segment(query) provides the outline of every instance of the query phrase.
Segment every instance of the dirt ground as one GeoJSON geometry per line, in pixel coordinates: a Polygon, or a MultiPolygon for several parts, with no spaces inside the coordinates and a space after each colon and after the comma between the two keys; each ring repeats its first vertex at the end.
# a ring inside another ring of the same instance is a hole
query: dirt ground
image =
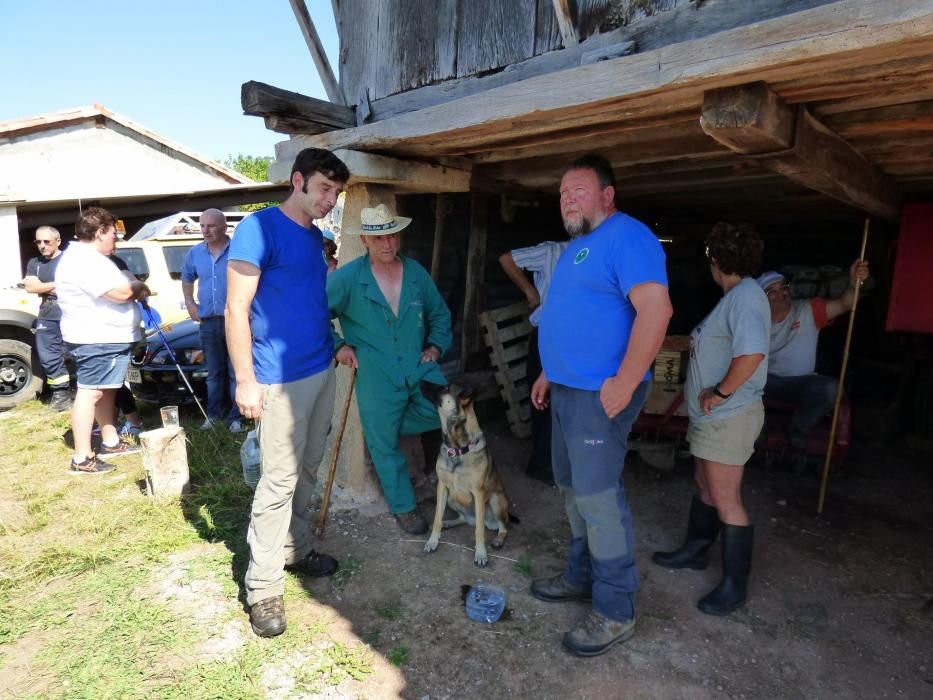
{"type": "MultiPolygon", "coordinates": [[[[336,514],[319,548],[358,563],[359,571],[338,587],[328,580],[307,583],[317,603],[330,607],[344,622],[346,635],[367,641],[383,656],[404,646],[407,658],[392,681],[377,671],[360,697],[453,698],[839,698],[933,697],[933,470],[927,457],[863,445],[852,451],[846,474],[831,484],[825,516],[815,515],[818,479],[762,466],[747,469],[745,495],[756,526],[756,544],[749,604],[731,617],[717,618],[699,613],[694,603],[719,580],[718,550],[706,571],[668,571],[651,564],[650,553],[680,541],[691,494],[691,464],[685,460],[672,472],[659,472],[630,454],[624,478],[635,518],[637,553],[642,585],[638,600],[638,632],[632,640],[595,659],[579,660],[563,652],[559,637],[586,611],[582,603],[546,604],[528,594],[530,579],[560,570],[569,533],[556,491],[522,475],[529,443],[512,439],[504,422],[484,420],[484,428],[521,523],[512,528],[505,548],[495,553],[516,561],[493,557],[488,570],[474,568],[471,551],[444,543],[433,555],[422,555],[420,543],[400,533],[388,515],[366,517],[353,511],[336,514]],[[476,624],[465,617],[460,587],[485,580],[507,589],[510,618],[493,625],[476,624]]],[[[441,541],[470,547],[472,530],[464,527],[445,531],[441,541]]],[[[426,484],[419,495],[434,499],[426,484]]]]}
{"type": "MultiPolygon", "coordinates": [[[[587,610],[582,603],[546,604],[528,594],[530,580],[561,570],[569,532],[556,490],[522,475],[530,443],[512,438],[503,419],[481,413],[481,422],[521,523],[512,526],[506,546],[494,554],[487,570],[472,565],[472,528],[447,530],[436,553],[422,555],[422,541],[400,533],[390,515],[334,511],[319,549],[338,556],[343,568],[334,579],[286,578],[286,605],[290,631],[303,630],[311,643],[282,660],[264,665],[252,680],[256,698],[462,698],[930,698],[933,689],[933,460],[917,453],[860,444],[850,452],[847,472],[831,484],[825,516],[815,516],[818,480],[774,467],[754,466],[747,470],[745,496],[757,528],[749,604],[734,615],[720,619],[699,613],[694,603],[719,580],[718,550],[706,571],[669,571],[652,565],[650,553],[680,542],[692,491],[691,463],[683,460],[673,472],[660,472],[630,455],[624,478],[633,512],[642,588],[637,600],[638,632],[634,638],[596,659],[576,659],[563,651],[559,639],[587,610]],[[464,615],[462,588],[478,581],[493,582],[508,591],[507,618],[491,626],[474,623],[464,615]],[[324,673],[334,654],[350,650],[366,669],[355,677],[324,673]],[[307,674],[333,679],[308,692],[307,674]]],[[[237,596],[245,566],[243,536],[227,541],[204,541],[177,551],[146,576],[148,583],[129,592],[129,598],[158,602],[197,626],[198,647],[183,659],[167,651],[151,665],[162,674],[196,663],[230,660],[253,644],[251,654],[274,651],[282,640],[254,640],[237,596]]],[[[36,629],[5,648],[0,683],[14,697],[72,696],[34,674],[34,661],[50,633],[36,629]]],[[[112,477],[126,482],[124,498],[145,498],[133,486],[141,471],[129,467],[112,477]]],[[[418,487],[427,516],[433,514],[433,489],[425,482],[418,487]]],[[[193,697],[216,697],[211,688],[196,685],[193,697]]]]}

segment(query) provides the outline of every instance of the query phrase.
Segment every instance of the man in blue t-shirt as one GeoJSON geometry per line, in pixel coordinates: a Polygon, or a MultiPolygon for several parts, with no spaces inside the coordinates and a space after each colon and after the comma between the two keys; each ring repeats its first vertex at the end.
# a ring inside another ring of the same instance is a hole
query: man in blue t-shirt
{"type": "Polygon", "coordinates": [[[531,401],[540,410],[550,403],[552,415],[552,456],[554,477],[563,498],[572,533],[567,569],[554,577],[533,581],[531,594],[547,602],[592,599],[592,609],[581,623],[563,636],[564,647],[579,657],[603,654],[613,645],[631,637],[635,630],[634,596],[639,585],[635,562],[631,515],[621,479],[629,430],[647,398],[651,365],[661,346],[671,314],[664,254],[658,240],[645,225],[615,209],[615,178],[609,163],[601,156],[587,155],[570,164],[563,174],[560,189],[561,216],[571,241],[557,263],[539,324],[542,372],[532,388],[531,401]]]}
{"type": "Polygon", "coordinates": [[[285,631],[283,568],[310,576],[330,576],[337,570],[337,561],[310,548],[311,502],[317,469],[322,459],[333,413],[335,385],[329,311],[325,289],[327,267],[321,231],[312,223],[332,210],[350,175],[346,165],[329,151],[311,148],[300,151],[291,170],[291,192],[283,204],[256,212],[239,224],[229,250],[226,313],[227,344],[236,379],[236,401],[243,417],[258,421],[262,476],[256,488],[247,538],[251,559],[244,579],[252,629],[259,636],[272,637],[285,631]]]}

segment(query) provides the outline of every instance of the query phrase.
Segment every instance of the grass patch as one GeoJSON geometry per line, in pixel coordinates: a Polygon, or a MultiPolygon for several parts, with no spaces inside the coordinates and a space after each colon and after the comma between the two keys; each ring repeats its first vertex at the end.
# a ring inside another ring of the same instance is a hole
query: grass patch
{"type": "Polygon", "coordinates": [[[515,562],[514,562],[512,567],[514,571],[530,578],[532,574],[532,560],[527,555],[523,555],[515,562]]]}
{"type": "Polygon", "coordinates": [[[380,617],[389,621],[395,621],[402,617],[404,609],[401,604],[400,598],[392,597],[377,602],[373,604],[373,611],[380,617]]]}
{"type": "Polygon", "coordinates": [[[333,587],[339,590],[343,590],[353,576],[359,573],[363,567],[363,560],[348,554],[340,563],[339,568],[332,578],[332,583],[333,587]]]}
{"type": "MultiPolygon", "coordinates": [[[[243,436],[196,430],[197,417],[185,421],[192,490],[182,499],[153,501],[140,490],[142,456],[121,460],[113,474],[78,480],[66,474],[70,451],[61,438],[68,426],[67,416],[55,416],[35,401],[16,408],[16,418],[4,421],[0,458],[0,483],[4,483],[3,504],[14,517],[0,525],[0,666],[14,656],[8,646],[24,637],[36,647],[29,670],[3,667],[5,690],[18,697],[29,691],[43,698],[262,698],[275,687],[276,672],[301,695],[346,682],[358,683],[373,673],[373,655],[367,647],[333,643],[324,637],[325,625],[305,616],[274,639],[260,640],[252,635],[237,603],[247,552],[245,538],[253,492],[243,482],[238,453],[243,436]]],[[[333,581],[341,587],[362,570],[362,561],[348,556],[333,581]]],[[[147,426],[158,423],[158,415],[143,412],[147,426]]]]}
{"type": "Polygon", "coordinates": [[[399,667],[405,665],[409,662],[410,649],[407,645],[401,644],[390,650],[387,655],[388,660],[395,666],[399,667]]]}

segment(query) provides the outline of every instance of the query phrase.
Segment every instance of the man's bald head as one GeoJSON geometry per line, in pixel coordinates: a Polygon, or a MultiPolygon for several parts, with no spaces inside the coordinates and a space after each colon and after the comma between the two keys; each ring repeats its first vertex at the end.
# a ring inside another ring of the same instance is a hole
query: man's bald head
{"type": "Polygon", "coordinates": [[[219,209],[211,208],[202,212],[200,218],[200,228],[205,241],[208,245],[217,244],[223,241],[226,236],[227,226],[225,215],[219,209]]]}

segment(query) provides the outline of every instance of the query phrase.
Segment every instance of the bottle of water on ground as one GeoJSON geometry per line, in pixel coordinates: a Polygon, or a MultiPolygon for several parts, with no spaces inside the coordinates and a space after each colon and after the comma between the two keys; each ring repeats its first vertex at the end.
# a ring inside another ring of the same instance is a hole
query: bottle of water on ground
{"type": "Polygon", "coordinates": [[[259,481],[261,476],[261,466],[259,444],[256,430],[255,429],[248,432],[245,440],[240,449],[240,456],[244,481],[251,488],[255,488],[259,481]]]}
{"type": "Polygon", "coordinates": [[[498,587],[481,582],[470,588],[466,600],[466,613],[469,618],[477,622],[490,624],[496,622],[504,611],[506,599],[505,591],[498,587]]]}

